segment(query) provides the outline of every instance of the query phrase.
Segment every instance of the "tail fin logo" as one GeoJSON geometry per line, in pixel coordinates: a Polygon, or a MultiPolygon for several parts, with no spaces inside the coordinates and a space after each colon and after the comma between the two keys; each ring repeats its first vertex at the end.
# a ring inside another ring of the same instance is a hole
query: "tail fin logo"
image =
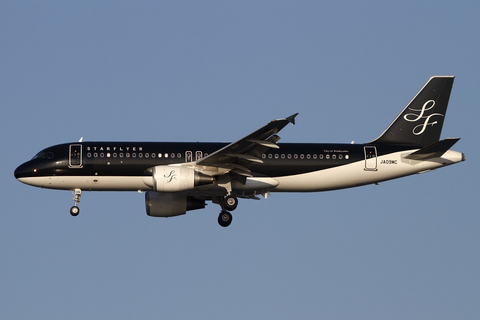
{"type": "Polygon", "coordinates": [[[421,109],[417,109],[409,108],[410,111],[418,112],[418,114],[414,113],[408,113],[404,115],[404,120],[415,123],[415,122],[422,121],[424,122],[414,127],[412,131],[413,135],[421,135],[425,131],[427,126],[433,126],[438,123],[436,121],[430,122],[430,119],[435,116],[439,116],[444,117],[444,115],[439,113],[432,113],[428,115],[425,115],[426,111],[432,110],[435,105],[435,100],[429,100],[425,102],[421,109]]]}

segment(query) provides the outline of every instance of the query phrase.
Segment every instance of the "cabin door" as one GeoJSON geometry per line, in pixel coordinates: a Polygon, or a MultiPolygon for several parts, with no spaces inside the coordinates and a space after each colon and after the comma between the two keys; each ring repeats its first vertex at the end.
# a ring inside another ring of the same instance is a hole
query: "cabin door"
{"type": "Polygon", "coordinates": [[[69,167],[74,168],[81,168],[82,166],[82,145],[80,144],[73,144],[69,146],[69,167]]]}

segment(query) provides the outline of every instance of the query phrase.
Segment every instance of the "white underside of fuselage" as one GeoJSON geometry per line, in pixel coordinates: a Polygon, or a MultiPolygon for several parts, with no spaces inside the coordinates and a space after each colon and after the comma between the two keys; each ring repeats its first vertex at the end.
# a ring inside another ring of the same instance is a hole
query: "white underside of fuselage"
{"type": "Polygon", "coordinates": [[[427,161],[422,161],[406,159],[405,156],[415,150],[409,150],[377,157],[377,163],[376,168],[366,168],[366,162],[362,161],[356,162],[343,166],[302,174],[284,177],[275,177],[279,184],[273,191],[278,192],[309,192],[333,190],[353,187],[365,185],[393,179],[427,171],[432,170],[459,162],[463,160],[463,154],[455,151],[447,151],[443,157],[430,159],[427,161]]]}
{"type": "MultiPolygon", "coordinates": [[[[295,175],[277,177],[260,177],[248,178],[246,185],[257,186],[264,184],[263,190],[243,190],[249,193],[261,193],[266,191],[277,192],[311,192],[333,190],[353,187],[385,181],[450,165],[464,160],[463,153],[448,150],[442,157],[422,161],[406,159],[405,156],[416,150],[410,150],[376,157],[376,165],[369,164],[370,168],[367,169],[365,160],[327,169],[295,175]],[[272,183],[272,178],[278,183],[272,183]]],[[[18,179],[23,183],[34,186],[43,188],[67,190],[79,189],[87,191],[152,191],[152,177],[138,176],[48,176],[46,177],[31,177],[18,179]]],[[[219,187],[215,184],[211,191],[218,192],[219,187]]],[[[201,189],[202,195],[207,191],[204,185],[201,189]]],[[[190,192],[195,194],[195,189],[190,192]]]]}
{"type": "Polygon", "coordinates": [[[150,179],[143,176],[47,176],[45,177],[37,177],[19,178],[18,180],[26,184],[42,188],[69,190],[79,189],[93,191],[143,191],[152,190],[144,182],[145,179],[150,179]]]}

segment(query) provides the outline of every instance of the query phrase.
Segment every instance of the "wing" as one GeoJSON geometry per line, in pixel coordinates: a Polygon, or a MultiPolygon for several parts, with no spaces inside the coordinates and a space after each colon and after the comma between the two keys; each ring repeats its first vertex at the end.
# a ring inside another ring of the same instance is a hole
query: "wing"
{"type": "Polygon", "coordinates": [[[295,124],[295,117],[299,114],[297,113],[283,119],[274,120],[257,130],[243,138],[230,144],[199,160],[195,164],[196,169],[210,175],[221,175],[229,172],[236,173],[243,176],[251,176],[249,167],[253,163],[262,163],[261,154],[270,148],[279,148],[277,143],[281,138],[276,134],[289,123],[295,124]]]}

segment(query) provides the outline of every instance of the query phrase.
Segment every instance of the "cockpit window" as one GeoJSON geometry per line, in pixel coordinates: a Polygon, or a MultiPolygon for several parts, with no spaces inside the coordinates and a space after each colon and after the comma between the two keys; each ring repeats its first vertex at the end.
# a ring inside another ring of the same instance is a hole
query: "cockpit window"
{"type": "Polygon", "coordinates": [[[32,160],[37,159],[45,159],[46,157],[46,153],[42,151],[38,153],[32,158],[32,160]]]}
{"type": "Polygon", "coordinates": [[[32,160],[37,159],[53,159],[54,157],[54,156],[53,152],[48,152],[42,151],[38,153],[32,158],[32,160]]]}

